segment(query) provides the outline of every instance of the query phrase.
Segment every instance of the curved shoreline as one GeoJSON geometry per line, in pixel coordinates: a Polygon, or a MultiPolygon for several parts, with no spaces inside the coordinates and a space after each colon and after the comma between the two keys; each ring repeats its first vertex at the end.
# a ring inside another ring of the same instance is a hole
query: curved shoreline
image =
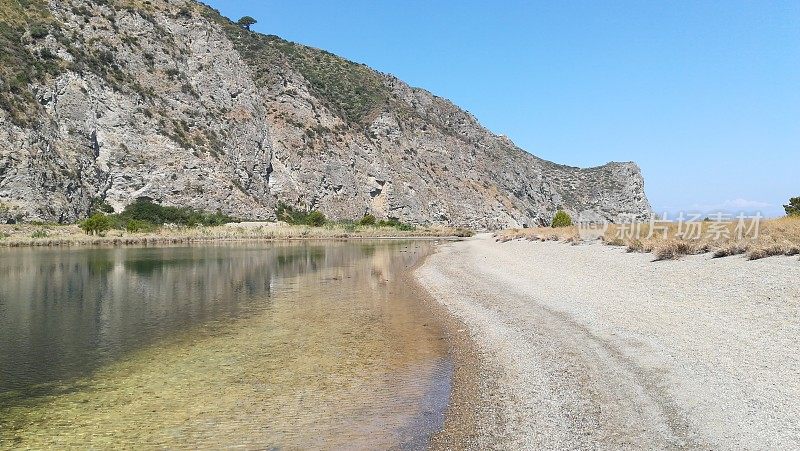
{"type": "Polygon", "coordinates": [[[418,260],[404,275],[404,280],[415,298],[419,299],[423,308],[443,331],[453,365],[453,371],[447,407],[444,413],[443,427],[430,438],[429,449],[475,449],[480,442],[481,421],[485,419],[479,417],[480,407],[479,368],[484,364],[479,354],[477,345],[470,335],[464,322],[449,312],[446,307],[435,299],[421,282],[416,274],[440,248],[436,245],[429,253],[418,260]]]}
{"type": "MultiPolygon", "coordinates": [[[[647,256],[598,245],[569,246],[560,243],[496,242],[487,235],[440,247],[415,273],[417,280],[456,322],[464,324],[478,362],[463,369],[476,389],[471,406],[479,419],[470,441],[477,446],[549,449],[580,448],[790,448],[800,446],[800,383],[796,372],[800,347],[795,338],[800,326],[800,289],[791,283],[800,277],[800,267],[793,259],[781,258],[753,262],[742,259],[712,260],[705,255],[653,265],[647,256]]],[[[444,433],[441,448],[453,447],[457,438],[444,433]]]]}

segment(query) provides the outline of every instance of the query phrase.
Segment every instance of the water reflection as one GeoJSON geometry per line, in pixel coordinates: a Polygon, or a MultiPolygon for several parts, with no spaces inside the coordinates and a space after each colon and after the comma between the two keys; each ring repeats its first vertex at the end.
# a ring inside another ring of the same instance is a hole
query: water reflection
{"type": "Polygon", "coordinates": [[[22,447],[45,447],[60,444],[183,446],[350,446],[355,444],[423,447],[428,434],[439,427],[449,388],[450,367],[440,331],[421,308],[401,276],[428,249],[428,244],[383,242],[359,244],[234,245],[223,246],[64,250],[42,249],[0,250],[0,392],[0,443],[5,438],[22,447]]]}
{"type": "Polygon", "coordinates": [[[353,254],[347,247],[284,246],[254,247],[205,247],[93,249],[71,250],[29,249],[0,251],[0,366],[0,392],[81,375],[128,351],[190,326],[209,320],[235,316],[268,302],[274,280],[316,270],[326,254],[353,254]]]}

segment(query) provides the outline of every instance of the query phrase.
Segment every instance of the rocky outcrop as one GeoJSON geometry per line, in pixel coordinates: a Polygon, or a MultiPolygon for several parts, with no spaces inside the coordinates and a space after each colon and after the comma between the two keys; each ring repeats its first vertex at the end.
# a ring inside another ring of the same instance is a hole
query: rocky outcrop
{"type": "Polygon", "coordinates": [[[444,224],[482,228],[535,225],[548,222],[558,207],[615,221],[621,214],[645,217],[650,213],[639,168],[633,163],[612,163],[598,168],[580,169],[558,165],[532,156],[481,126],[471,115],[447,101],[388,76],[326,52],[243,30],[210,8],[194,2],[155,0],[148,2],[71,0],[56,2],[31,1],[27,6],[5,6],[7,51],[3,58],[3,88],[9,93],[0,100],[0,216],[66,222],[82,218],[96,201],[106,201],[118,211],[138,196],[147,196],[166,204],[189,206],[254,219],[272,219],[277,202],[320,211],[336,219],[355,219],[367,213],[415,224],[444,224]]]}

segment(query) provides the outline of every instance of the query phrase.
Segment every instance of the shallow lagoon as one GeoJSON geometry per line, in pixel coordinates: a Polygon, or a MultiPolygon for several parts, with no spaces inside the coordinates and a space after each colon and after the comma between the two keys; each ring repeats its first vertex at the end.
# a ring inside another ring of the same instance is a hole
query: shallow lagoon
{"type": "Polygon", "coordinates": [[[416,294],[407,273],[430,249],[431,243],[382,241],[347,243],[241,244],[177,247],[88,249],[6,249],[0,255],[0,444],[24,447],[73,446],[218,447],[222,446],[271,447],[424,447],[429,436],[441,427],[453,372],[442,330],[416,294]]]}

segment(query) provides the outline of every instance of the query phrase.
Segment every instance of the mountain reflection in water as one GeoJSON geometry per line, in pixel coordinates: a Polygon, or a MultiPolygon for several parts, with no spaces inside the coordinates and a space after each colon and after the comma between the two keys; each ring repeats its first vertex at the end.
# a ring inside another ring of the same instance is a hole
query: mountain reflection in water
{"type": "Polygon", "coordinates": [[[106,437],[107,442],[87,441],[96,445],[209,446],[322,446],[382,443],[387,446],[423,446],[428,436],[440,426],[449,390],[451,367],[442,333],[406,283],[409,268],[431,248],[421,241],[361,243],[216,245],[185,247],[91,249],[9,249],[0,251],[0,430],[0,437],[22,446],[38,447],[56,444],[85,445],[88,437],[106,437]]]}

